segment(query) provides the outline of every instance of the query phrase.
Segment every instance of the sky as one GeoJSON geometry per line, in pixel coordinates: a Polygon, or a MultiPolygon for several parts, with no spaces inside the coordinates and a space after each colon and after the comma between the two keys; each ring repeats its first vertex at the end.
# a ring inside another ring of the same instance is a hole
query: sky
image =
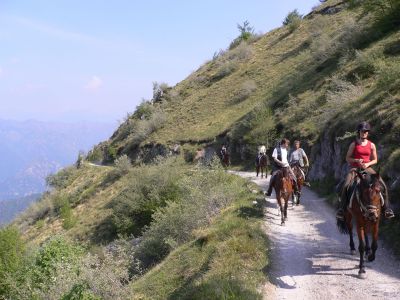
{"type": "Polygon", "coordinates": [[[152,82],[166,83],[171,86],[182,80],[213,56],[215,52],[228,47],[231,41],[240,34],[236,25],[248,20],[256,33],[265,33],[281,25],[284,18],[290,11],[297,9],[302,14],[307,14],[319,1],[311,0],[254,1],[220,0],[187,1],[181,0],[158,1],[100,0],[28,0],[24,1],[0,0],[0,118],[18,120],[62,121],[66,122],[87,121],[115,122],[124,118],[128,112],[133,112],[142,99],[152,99],[152,82]]]}

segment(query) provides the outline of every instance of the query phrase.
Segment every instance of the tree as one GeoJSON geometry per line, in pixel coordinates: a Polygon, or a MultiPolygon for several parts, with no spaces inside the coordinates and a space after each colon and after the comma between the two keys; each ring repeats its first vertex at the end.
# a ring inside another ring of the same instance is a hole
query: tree
{"type": "Polygon", "coordinates": [[[299,27],[302,19],[302,15],[299,13],[297,9],[296,9],[292,11],[284,18],[283,24],[284,26],[288,26],[290,32],[292,32],[299,27]]]}
{"type": "Polygon", "coordinates": [[[250,26],[250,24],[248,20],[244,21],[242,25],[241,24],[237,24],[237,27],[240,33],[240,35],[232,41],[229,47],[230,50],[236,47],[244,41],[245,42],[249,40],[254,36],[254,28],[250,26]]]}

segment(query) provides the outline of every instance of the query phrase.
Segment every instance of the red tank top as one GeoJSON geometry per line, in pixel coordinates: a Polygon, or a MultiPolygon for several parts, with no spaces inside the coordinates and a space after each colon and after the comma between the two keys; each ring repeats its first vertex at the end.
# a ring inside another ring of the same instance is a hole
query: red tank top
{"type": "MultiPolygon", "coordinates": [[[[355,145],[353,153],[353,158],[356,159],[363,159],[363,163],[370,162],[371,152],[372,154],[372,149],[371,142],[368,140],[366,145],[364,146],[355,142],[355,145]]],[[[350,164],[353,167],[360,167],[359,163],[354,163],[356,162],[350,164]]]]}

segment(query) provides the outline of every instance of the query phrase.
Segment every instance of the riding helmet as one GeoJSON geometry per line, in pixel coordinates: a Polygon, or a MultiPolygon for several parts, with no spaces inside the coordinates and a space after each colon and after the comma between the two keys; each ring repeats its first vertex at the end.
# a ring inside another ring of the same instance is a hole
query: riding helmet
{"type": "Polygon", "coordinates": [[[360,122],[362,123],[358,124],[357,129],[357,131],[370,131],[371,129],[371,127],[369,123],[364,121],[365,122],[360,122]]]}

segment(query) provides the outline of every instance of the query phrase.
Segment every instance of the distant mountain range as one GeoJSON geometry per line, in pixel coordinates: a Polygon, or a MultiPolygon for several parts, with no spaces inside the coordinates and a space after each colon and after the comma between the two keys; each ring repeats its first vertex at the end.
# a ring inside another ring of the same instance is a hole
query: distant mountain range
{"type": "Polygon", "coordinates": [[[12,208],[5,209],[5,206],[14,206],[12,199],[21,199],[15,206],[22,208],[24,203],[32,201],[31,197],[25,197],[41,193],[45,190],[45,178],[50,174],[55,172],[65,166],[74,163],[78,156],[79,151],[88,151],[97,143],[108,138],[113,132],[115,124],[97,123],[77,123],[43,122],[31,120],[20,122],[21,121],[0,120],[0,224],[6,211],[12,211],[12,208]]]}

